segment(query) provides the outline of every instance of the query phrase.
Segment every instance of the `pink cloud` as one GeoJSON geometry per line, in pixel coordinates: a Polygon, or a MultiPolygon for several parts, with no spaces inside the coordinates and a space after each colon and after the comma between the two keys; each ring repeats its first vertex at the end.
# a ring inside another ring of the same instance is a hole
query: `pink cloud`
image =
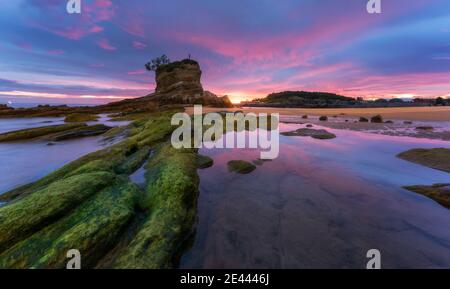
{"type": "Polygon", "coordinates": [[[102,63],[99,63],[95,64],[90,64],[89,67],[98,68],[106,67],[104,66],[106,65],[102,63]]]}
{"type": "Polygon", "coordinates": [[[137,41],[133,41],[133,43],[132,43],[134,48],[138,49],[142,49],[146,47],[147,47],[147,45],[141,42],[137,41]]]}
{"type": "Polygon", "coordinates": [[[126,73],[129,75],[141,75],[146,73],[146,70],[144,69],[138,69],[140,70],[130,71],[126,73]]]}
{"type": "Polygon", "coordinates": [[[108,39],[104,38],[102,38],[96,42],[98,46],[105,50],[113,51],[118,49],[110,44],[108,39]]]}
{"type": "Polygon", "coordinates": [[[95,25],[95,26],[92,27],[89,31],[92,33],[96,33],[100,32],[104,30],[103,27],[95,25]]]}

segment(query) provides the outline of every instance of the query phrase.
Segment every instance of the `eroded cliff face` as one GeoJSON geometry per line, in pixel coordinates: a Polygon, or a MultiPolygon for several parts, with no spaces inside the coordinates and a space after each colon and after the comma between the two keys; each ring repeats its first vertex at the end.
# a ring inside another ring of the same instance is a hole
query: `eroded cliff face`
{"type": "Polygon", "coordinates": [[[190,95],[201,94],[204,92],[201,83],[201,72],[199,64],[195,61],[191,60],[184,60],[182,61],[176,62],[160,67],[156,72],[156,82],[157,84],[156,93],[168,93],[177,94],[181,93],[190,95]]]}
{"type": "Polygon", "coordinates": [[[202,71],[198,62],[186,58],[185,60],[173,62],[162,66],[157,69],[155,78],[157,86],[155,92],[150,97],[162,104],[198,104],[221,107],[231,107],[232,105],[228,98],[229,97],[220,97],[208,91],[204,91],[201,82],[202,71]]]}

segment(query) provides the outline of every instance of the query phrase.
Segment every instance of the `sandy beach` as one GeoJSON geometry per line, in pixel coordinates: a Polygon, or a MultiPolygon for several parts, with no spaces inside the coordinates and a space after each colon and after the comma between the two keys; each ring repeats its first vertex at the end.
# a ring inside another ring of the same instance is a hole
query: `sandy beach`
{"type": "MultiPolygon", "coordinates": [[[[264,107],[242,108],[231,108],[231,109],[203,107],[203,112],[222,111],[227,110],[231,111],[240,110],[247,112],[272,113],[279,113],[282,115],[322,115],[331,116],[344,114],[353,117],[370,117],[378,114],[382,115],[385,120],[400,120],[423,121],[450,121],[450,106],[442,106],[440,107],[406,107],[384,108],[326,108],[322,109],[310,108],[278,108],[264,107]]],[[[189,113],[193,113],[193,108],[189,107],[185,109],[189,113]]]]}

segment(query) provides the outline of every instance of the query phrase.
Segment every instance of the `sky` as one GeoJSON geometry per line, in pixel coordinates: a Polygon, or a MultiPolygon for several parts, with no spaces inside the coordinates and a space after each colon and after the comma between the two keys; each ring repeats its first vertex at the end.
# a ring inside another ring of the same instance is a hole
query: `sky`
{"type": "Polygon", "coordinates": [[[288,90],[326,91],[354,97],[377,98],[450,96],[450,0],[382,0],[382,14],[369,14],[366,9],[367,0],[128,0],[81,0],[82,14],[68,14],[66,10],[67,0],[0,0],[0,103],[101,103],[147,95],[155,89],[154,74],[144,70],[144,64],[154,57],[166,54],[172,61],[187,58],[189,54],[201,64],[203,88],[219,95],[228,95],[233,102],[265,96],[272,92],[288,90]]]}

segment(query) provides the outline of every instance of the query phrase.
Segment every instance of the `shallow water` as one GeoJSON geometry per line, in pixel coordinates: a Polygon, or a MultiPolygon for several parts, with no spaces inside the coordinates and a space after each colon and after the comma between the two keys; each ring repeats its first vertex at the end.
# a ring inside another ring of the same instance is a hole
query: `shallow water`
{"type": "Polygon", "coordinates": [[[39,117],[37,118],[8,118],[0,119],[0,133],[3,133],[18,130],[38,127],[64,124],[64,117],[39,117]]]}
{"type": "MultiPolygon", "coordinates": [[[[201,149],[200,153],[214,158],[214,167],[200,171],[200,194],[198,202],[198,226],[192,247],[182,256],[180,268],[365,268],[367,262],[366,253],[369,249],[380,249],[382,268],[429,268],[450,267],[450,211],[428,198],[405,190],[401,186],[450,182],[450,174],[411,163],[394,157],[400,152],[413,148],[450,147],[450,142],[403,137],[398,137],[326,128],[338,137],[331,140],[318,140],[307,137],[292,137],[280,136],[280,154],[277,159],[267,162],[248,175],[228,173],[227,162],[234,159],[253,160],[259,158],[259,151],[254,149],[201,149]]],[[[290,131],[304,126],[293,124],[281,124],[282,131],[290,131]]]]}
{"type": "MultiPolygon", "coordinates": [[[[18,186],[37,180],[68,163],[84,155],[104,148],[120,140],[120,136],[106,141],[102,136],[95,136],[52,143],[52,145],[48,145],[48,141],[28,141],[20,142],[0,143],[0,194],[4,193],[18,186]]],[[[64,123],[62,118],[29,118],[25,119],[0,119],[0,131],[9,131],[40,126],[60,124],[64,123]]],[[[115,122],[111,122],[106,115],[100,115],[99,121],[93,122],[88,124],[103,124],[111,126],[127,125],[128,121],[115,122]]]]}

